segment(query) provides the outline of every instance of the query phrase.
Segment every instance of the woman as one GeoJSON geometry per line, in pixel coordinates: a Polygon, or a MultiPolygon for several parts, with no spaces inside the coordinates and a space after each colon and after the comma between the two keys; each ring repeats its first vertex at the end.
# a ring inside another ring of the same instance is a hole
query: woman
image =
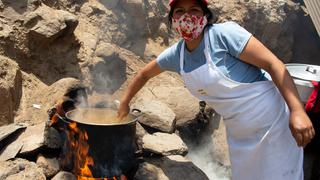
{"type": "Polygon", "coordinates": [[[201,100],[205,101],[223,116],[227,131],[227,138],[229,147],[233,179],[246,180],[299,180],[303,179],[303,147],[308,144],[315,134],[311,123],[305,112],[292,79],[281,61],[247,31],[235,23],[231,22],[211,25],[207,23],[213,18],[209,9],[207,0],[170,0],[170,8],[169,18],[173,28],[181,35],[183,39],[163,52],[156,60],[152,61],[141,70],[130,84],[121,101],[118,113],[119,118],[126,116],[129,111],[129,103],[132,98],[143,86],[148,80],[166,70],[170,70],[180,73],[188,89],[193,95],[201,100]],[[267,71],[271,76],[273,81],[267,80],[260,69],[267,71]]]}

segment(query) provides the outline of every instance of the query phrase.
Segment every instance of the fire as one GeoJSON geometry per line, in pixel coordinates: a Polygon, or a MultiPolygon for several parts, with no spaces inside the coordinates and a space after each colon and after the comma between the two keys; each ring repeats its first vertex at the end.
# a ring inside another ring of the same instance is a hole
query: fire
{"type": "MultiPolygon", "coordinates": [[[[75,122],[72,122],[68,125],[69,129],[59,129],[65,131],[67,138],[67,144],[64,145],[69,149],[65,152],[66,158],[61,160],[62,164],[66,164],[70,163],[70,160],[73,160],[73,173],[77,175],[77,180],[127,180],[126,176],[122,175],[118,177],[115,176],[110,178],[94,178],[90,168],[94,166],[94,162],[93,158],[89,154],[89,145],[88,143],[89,137],[86,131],[79,128],[75,122]]],[[[61,104],[57,106],[55,114],[51,117],[50,126],[52,126],[58,122],[61,117],[65,114],[62,108],[61,104]]]]}
{"type": "Polygon", "coordinates": [[[89,146],[88,142],[89,138],[87,132],[78,128],[76,123],[74,122],[73,122],[69,124],[70,129],[72,130],[69,137],[68,136],[70,143],[71,141],[71,152],[75,152],[75,156],[74,161],[75,159],[74,165],[75,163],[74,173],[78,175],[78,180],[127,180],[127,179],[124,175],[120,175],[122,176],[118,178],[117,177],[107,178],[94,178],[90,169],[90,167],[94,167],[94,162],[93,158],[88,155],[89,151],[89,146]],[[76,137],[78,138],[73,138],[76,137]]]}

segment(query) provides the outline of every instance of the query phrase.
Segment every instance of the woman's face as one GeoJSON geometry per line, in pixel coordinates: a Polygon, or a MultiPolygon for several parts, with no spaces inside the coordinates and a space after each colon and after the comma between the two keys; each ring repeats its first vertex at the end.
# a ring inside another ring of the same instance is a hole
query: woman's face
{"type": "Polygon", "coordinates": [[[196,0],[179,0],[176,4],[174,9],[173,12],[173,17],[174,19],[178,19],[183,15],[186,13],[188,13],[190,15],[194,15],[200,17],[204,15],[204,13],[202,9],[199,4],[198,4],[196,0]]]}

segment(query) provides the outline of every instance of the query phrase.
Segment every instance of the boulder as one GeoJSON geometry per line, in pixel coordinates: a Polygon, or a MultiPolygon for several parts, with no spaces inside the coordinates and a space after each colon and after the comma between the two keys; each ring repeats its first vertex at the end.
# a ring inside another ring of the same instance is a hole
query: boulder
{"type": "Polygon", "coordinates": [[[213,11],[218,17],[218,22],[230,21],[231,20],[236,22],[242,25],[258,39],[262,42],[283,61],[288,62],[292,59],[295,36],[295,32],[297,24],[298,21],[297,16],[301,10],[298,3],[294,3],[293,1],[283,0],[276,1],[264,0],[236,1],[230,0],[223,1],[215,0],[211,0],[210,4],[213,11]]]}
{"type": "Polygon", "coordinates": [[[142,126],[138,121],[136,124],[136,138],[137,144],[140,150],[141,149],[143,148],[143,137],[149,133],[142,127],[142,126]]]}
{"type": "Polygon", "coordinates": [[[185,144],[180,137],[175,134],[157,133],[155,133],[151,135],[149,134],[145,135],[142,139],[143,145],[143,149],[147,151],[166,156],[171,155],[183,155],[187,154],[188,150],[187,146],[185,144]]]}
{"type": "Polygon", "coordinates": [[[24,129],[26,128],[26,124],[16,123],[18,124],[12,124],[5,126],[1,126],[0,129],[0,142],[4,140],[5,139],[19,130],[24,129]]]}
{"type": "Polygon", "coordinates": [[[51,179],[52,180],[76,180],[77,178],[73,174],[69,172],[62,171],[60,172],[51,179]]]}
{"type": "Polygon", "coordinates": [[[22,95],[22,77],[20,69],[17,63],[5,57],[1,56],[0,57],[0,98],[2,103],[0,103],[0,126],[14,122],[14,118],[15,112],[18,108],[20,103],[20,99],[22,95]]]}
{"type": "Polygon", "coordinates": [[[103,4],[106,8],[110,9],[114,9],[116,6],[117,8],[117,6],[119,2],[119,0],[98,0],[99,2],[103,4]]]}
{"type": "MultiPolygon", "coordinates": [[[[98,53],[99,57],[95,58],[94,60],[89,66],[90,73],[93,90],[98,92],[99,93],[107,93],[112,94],[117,90],[119,89],[121,85],[125,82],[126,78],[126,63],[117,55],[113,55],[111,50],[111,55],[106,53],[98,53]]],[[[102,51],[98,49],[98,51],[100,51],[101,52],[102,51]]]]}
{"type": "Polygon", "coordinates": [[[15,141],[8,145],[4,148],[3,152],[1,152],[1,160],[6,160],[14,158],[17,153],[26,155],[36,153],[34,152],[40,151],[38,150],[46,145],[45,132],[45,123],[42,123],[37,125],[32,126],[28,126],[26,130],[21,134],[18,137],[15,141]],[[5,154],[12,154],[12,156],[11,157],[5,154]],[[6,156],[6,159],[2,158],[6,156]],[[15,154],[11,153],[15,152],[15,154]]]}
{"type": "Polygon", "coordinates": [[[135,179],[142,180],[173,180],[171,179],[178,180],[192,179],[203,180],[209,180],[209,178],[198,168],[189,160],[183,157],[178,155],[173,155],[175,156],[171,156],[163,157],[159,159],[146,159],[145,163],[140,164],[137,172],[135,175],[135,179]]]}
{"type": "Polygon", "coordinates": [[[62,35],[67,35],[73,32],[77,26],[78,22],[77,17],[70,13],[62,10],[55,10],[49,7],[43,4],[35,10],[27,14],[24,20],[24,25],[29,31],[29,35],[31,39],[36,41],[45,43],[50,42],[62,35]]]}
{"type": "Polygon", "coordinates": [[[64,78],[57,81],[49,86],[42,86],[37,89],[34,89],[34,93],[30,95],[25,103],[25,108],[20,117],[18,117],[22,120],[29,120],[31,125],[32,124],[36,124],[41,123],[48,120],[48,117],[47,110],[53,107],[63,96],[68,90],[74,87],[82,86],[82,82],[80,80],[73,78],[64,78]],[[27,112],[28,113],[23,113],[23,112],[27,112]]]}
{"type": "Polygon", "coordinates": [[[143,7],[143,0],[123,0],[122,6],[129,15],[135,17],[140,17],[144,15],[143,12],[144,14],[143,7]]]}
{"type": "Polygon", "coordinates": [[[0,179],[13,180],[21,179],[26,180],[46,180],[46,176],[42,173],[42,171],[34,162],[30,162],[26,160],[22,159],[16,159],[11,161],[7,161],[0,163],[0,179]]]}
{"type": "Polygon", "coordinates": [[[54,158],[46,157],[41,154],[39,154],[37,159],[36,164],[37,164],[39,168],[41,168],[43,172],[47,178],[50,178],[57,174],[59,171],[59,163],[57,158],[54,158]]]}
{"type": "Polygon", "coordinates": [[[139,117],[139,122],[147,126],[157,129],[161,131],[170,133],[174,132],[175,128],[176,121],[175,118],[176,116],[174,112],[165,104],[161,102],[156,100],[151,100],[145,99],[139,98],[141,99],[136,100],[132,106],[132,108],[134,108],[138,109],[142,111],[142,115],[140,116],[139,117]]]}
{"type": "Polygon", "coordinates": [[[4,22],[0,21],[0,37],[3,38],[8,38],[11,33],[13,33],[13,31],[12,27],[8,25],[4,22]]]}

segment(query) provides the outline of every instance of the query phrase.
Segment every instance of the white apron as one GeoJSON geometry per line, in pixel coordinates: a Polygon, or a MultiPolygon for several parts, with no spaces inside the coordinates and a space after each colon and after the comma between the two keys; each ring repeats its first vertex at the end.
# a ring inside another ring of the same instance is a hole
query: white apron
{"type": "Polygon", "coordinates": [[[234,81],[227,77],[216,67],[211,58],[209,52],[209,38],[205,30],[205,49],[206,63],[198,68],[188,73],[184,72],[184,51],[185,43],[183,43],[180,54],[180,65],[181,75],[187,88],[193,95],[201,100],[206,101],[208,105],[212,106],[224,119],[227,132],[227,139],[229,147],[233,180],[303,180],[303,149],[298,147],[289,129],[289,110],[283,98],[272,81],[260,81],[252,83],[242,83],[234,81]]]}

